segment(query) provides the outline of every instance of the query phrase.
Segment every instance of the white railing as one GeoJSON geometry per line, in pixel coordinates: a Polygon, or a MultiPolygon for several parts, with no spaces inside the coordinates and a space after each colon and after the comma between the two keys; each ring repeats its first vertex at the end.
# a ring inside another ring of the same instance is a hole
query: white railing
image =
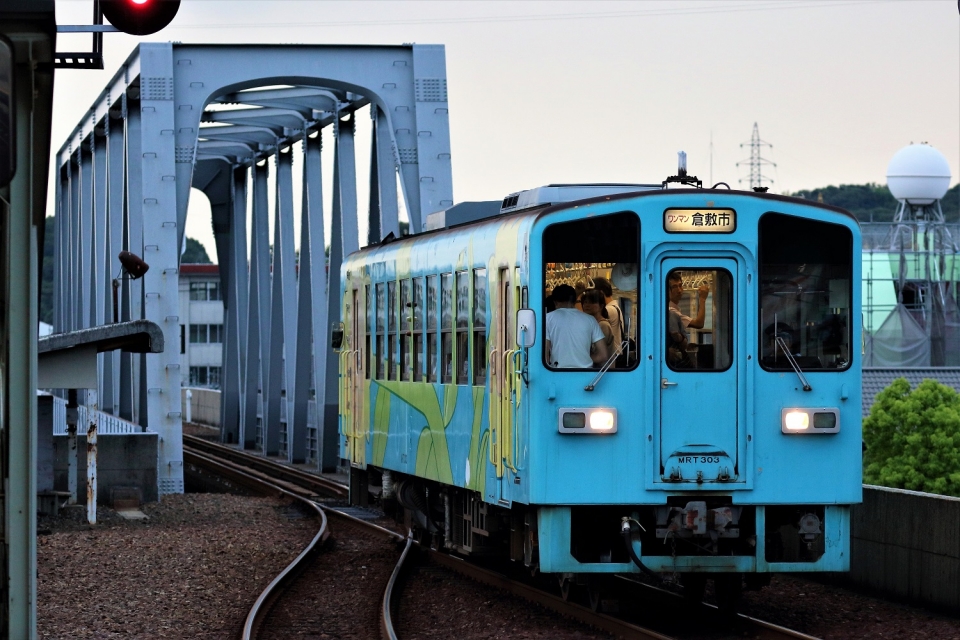
{"type": "MultiPolygon", "coordinates": [[[[193,421],[212,426],[220,426],[220,391],[206,388],[190,388],[191,416],[193,421]]],[[[318,422],[318,412],[315,400],[309,400],[308,405],[307,428],[307,459],[313,461],[317,459],[319,443],[318,422]]],[[[288,416],[289,408],[286,396],[281,396],[280,403],[280,435],[279,447],[282,454],[287,451],[288,416]]],[[[258,392],[257,401],[257,420],[256,446],[262,450],[263,399],[262,394],[258,392]]],[[[183,387],[183,407],[187,402],[186,387],[183,387]]]]}
{"type": "MultiPolygon", "coordinates": [[[[90,410],[81,404],[78,408],[78,435],[86,434],[91,418],[97,421],[97,434],[104,435],[140,433],[151,430],[142,428],[141,426],[113,415],[97,410],[90,410]]],[[[67,400],[53,395],[53,435],[67,435],[66,412],[67,400]]]]}

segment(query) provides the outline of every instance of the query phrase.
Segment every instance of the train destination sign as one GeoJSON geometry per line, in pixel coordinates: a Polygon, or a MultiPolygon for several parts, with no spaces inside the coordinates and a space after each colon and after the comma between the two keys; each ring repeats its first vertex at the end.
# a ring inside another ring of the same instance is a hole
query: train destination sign
{"type": "Polygon", "coordinates": [[[685,209],[671,208],[664,211],[664,230],[669,233],[730,233],[736,230],[736,212],[732,209],[685,209]]]}

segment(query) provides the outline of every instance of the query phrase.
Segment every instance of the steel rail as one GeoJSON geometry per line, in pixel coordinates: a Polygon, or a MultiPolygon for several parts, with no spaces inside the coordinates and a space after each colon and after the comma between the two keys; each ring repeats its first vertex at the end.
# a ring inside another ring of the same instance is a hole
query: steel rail
{"type": "MultiPolygon", "coordinates": [[[[750,637],[760,640],[818,640],[817,636],[813,636],[742,614],[738,613],[735,618],[744,626],[752,627],[750,637]]],[[[675,592],[642,582],[638,582],[635,578],[620,575],[616,577],[636,589],[652,593],[664,600],[682,601],[683,597],[675,592]]],[[[721,616],[719,607],[710,603],[702,602],[697,604],[721,616]]]]}
{"type": "MultiPolygon", "coordinates": [[[[585,607],[570,603],[533,587],[514,581],[503,575],[473,565],[457,558],[430,550],[430,558],[440,564],[480,582],[514,594],[566,616],[629,640],[673,640],[669,637],[601,613],[596,613],[585,607]]],[[[232,464],[228,465],[217,462],[207,456],[184,449],[185,461],[193,457],[210,465],[216,465],[217,472],[242,484],[261,484],[291,496],[290,492],[243,472],[232,464]]],[[[401,541],[405,538],[398,533],[352,516],[328,505],[323,505],[307,500],[331,519],[339,519],[352,525],[369,530],[395,541],[401,541]]],[[[390,594],[396,585],[395,576],[399,575],[403,563],[412,545],[417,543],[408,537],[406,547],[384,594],[384,607],[381,613],[381,632],[384,639],[396,640],[396,635],[387,635],[384,620],[388,620],[392,628],[392,616],[387,605],[392,599],[390,594]]],[[[247,630],[253,628],[254,610],[250,610],[244,630],[243,640],[250,640],[247,630]]],[[[268,597],[266,589],[254,606],[262,608],[268,597]]],[[[279,577],[267,589],[271,590],[278,581],[279,577]]]]}
{"type": "Polygon", "coordinates": [[[453,571],[492,587],[514,594],[564,616],[627,640],[673,640],[671,637],[600,612],[595,612],[584,606],[569,602],[535,587],[513,580],[502,574],[479,567],[456,557],[430,550],[429,555],[430,560],[453,571]]]}
{"type": "Polygon", "coordinates": [[[257,489],[267,494],[276,492],[299,501],[312,508],[320,518],[320,527],[317,533],[299,555],[281,571],[261,593],[248,613],[241,636],[242,640],[252,640],[270,610],[266,603],[273,601],[281,588],[291,580],[295,572],[302,568],[308,559],[312,557],[329,536],[328,521],[324,510],[312,501],[260,478],[246,474],[240,470],[203,455],[184,449],[185,461],[201,465],[235,481],[239,481],[246,486],[257,489]]]}
{"type": "Polygon", "coordinates": [[[246,466],[294,484],[301,484],[306,483],[310,489],[317,489],[338,498],[348,498],[348,488],[342,484],[260,456],[194,436],[183,435],[184,445],[223,458],[236,462],[241,462],[246,466]]]}
{"type": "MultiPolygon", "coordinates": [[[[201,466],[237,483],[265,493],[277,492],[297,499],[311,506],[321,518],[321,527],[317,534],[298,556],[274,578],[261,593],[247,615],[241,636],[242,640],[253,640],[270,611],[270,606],[276,601],[282,589],[288,585],[309,559],[313,557],[321,544],[329,537],[328,516],[371,531],[377,535],[396,540],[404,540],[403,536],[387,529],[352,516],[299,495],[261,478],[245,472],[236,461],[221,462],[185,446],[184,451],[185,461],[201,466]]],[[[414,543],[412,536],[408,536],[406,546],[390,577],[383,595],[380,616],[381,635],[384,640],[398,640],[393,627],[391,612],[393,592],[404,567],[405,562],[414,543]]],[[[212,448],[213,455],[220,454],[225,447],[212,448]]]]}
{"type": "Polygon", "coordinates": [[[392,573],[384,592],[381,610],[381,636],[382,640],[398,640],[393,625],[391,610],[393,592],[398,582],[406,560],[414,544],[412,533],[407,536],[407,542],[399,560],[392,573]]]}
{"type": "MultiPolygon", "coordinates": [[[[515,581],[502,574],[479,567],[455,556],[427,549],[429,559],[437,564],[477,581],[521,597],[567,617],[626,639],[670,640],[671,637],[568,601],[530,585],[515,581]]],[[[222,469],[217,472],[241,484],[265,486],[309,503],[326,516],[326,520],[338,519],[357,527],[369,530],[399,543],[405,539],[401,534],[350,515],[332,506],[319,504],[254,476],[250,476],[232,466],[223,465],[205,456],[185,450],[185,456],[197,456],[222,469]],[[245,483],[240,476],[249,478],[245,483]]],[[[383,597],[381,615],[381,636],[386,640],[396,640],[397,636],[392,628],[392,593],[413,545],[419,544],[408,535],[405,548],[389,581],[383,597]]],[[[755,630],[755,636],[761,640],[816,640],[815,637],[738,613],[737,619],[755,630]]],[[[636,588],[654,592],[660,597],[680,600],[681,596],[673,592],[640,582],[629,577],[619,576],[621,580],[636,588]]],[[[215,455],[224,451],[233,458],[239,453],[244,457],[262,458],[241,453],[229,447],[209,443],[215,455]]],[[[277,468],[290,469],[279,464],[268,461],[270,471],[277,468]]],[[[707,609],[718,610],[713,604],[701,603],[707,609]]],[[[280,575],[268,588],[280,580],[280,575]]]]}

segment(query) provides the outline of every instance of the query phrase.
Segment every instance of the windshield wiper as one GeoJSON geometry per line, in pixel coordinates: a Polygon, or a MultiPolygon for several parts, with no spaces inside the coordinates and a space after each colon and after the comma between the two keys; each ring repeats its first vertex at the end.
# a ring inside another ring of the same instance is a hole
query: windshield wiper
{"type": "Polygon", "coordinates": [[[794,357],[791,353],[783,337],[778,335],[775,339],[776,343],[780,348],[786,357],[789,363],[802,383],[804,391],[811,391],[812,389],[805,377],[801,369],[797,363],[794,357]]]}
{"type": "Polygon", "coordinates": [[[603,365],[594,379],[588,385],[584,387],[584,390],[589,392],[593,391],[596,385],[603,376],[610,368],[613,364],[615,360],[623,351],[627,347],[628,343],[625,339],[603,365]]]}

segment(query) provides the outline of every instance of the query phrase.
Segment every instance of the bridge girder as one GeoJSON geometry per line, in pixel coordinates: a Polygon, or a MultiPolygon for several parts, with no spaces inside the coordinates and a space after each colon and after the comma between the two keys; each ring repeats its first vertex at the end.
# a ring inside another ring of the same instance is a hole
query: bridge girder
{"type": "MultiPolygon", "coordinates": [[[[146,318],[162,326],[167,346],[179,345],[178,267],[191,186],[202,190],[210,200],[225,309],[221,421],[224,438],[278,454],[285,434],[286,456],[295,462],[314,457],[321,466],[336,464],[337,360],[328,352],[327,320],[339,317],[340,296],[337,284],[327,287],[320,130],[332,126],[334,170],[330,277],[336,280],[343,257],[359,247],[354,134],[357,110],[370,104],[373,132],[368,243],[399,231],[397,179],[414,231],[421,229],[428,213],[453,205],[444,52],[442,46],[252,45],[192,45],[159,43],[138,45],[63,145],[58,155],[57,285],[54,318],[56,331],[71,331],[110,321],[113,311],[111,281],[119,267],[115,257],[121,249],[139,253],[152,267],[140,281],[121,280],[118,315],[122,319],[146,318]],[[294,162],[302,166],[300,255],[294,255],[294,162]],[[321,426],[315,451],[308,450],[307,407],[313,399],[321,426]],[[267,190],[275,190],[274,239],[269,238],[267,190]],[[263,391],[263,432],[257,437],[258,391],[263,391]],[[280,416],[286,410],[286,431],[281,435],[280,416]],[[249,209],[251,238],[246,239],[249,209]]],[[[101,406],[161,433],[160,494],[183,491],[179,353],[170,348],[161,355],[106,357],[102,363],[101,406]]]]}

